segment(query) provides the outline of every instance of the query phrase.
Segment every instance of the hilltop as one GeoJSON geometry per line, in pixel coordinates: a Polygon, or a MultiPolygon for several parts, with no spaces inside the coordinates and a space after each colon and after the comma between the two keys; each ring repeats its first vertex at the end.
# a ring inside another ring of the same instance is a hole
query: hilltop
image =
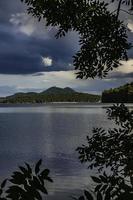
{"type": "Polygon", "coordinates": [[[41,93],[46,94],[69,94],[67,93],[71,94],[76,92],[71,88],[68,87],[64,88],[54,87],[50,87],[52,88],[49,88],[41,93]]]}
{"type": "Polygon", "coordinates": [[[100,95],[96,95],[85,93],[77,92],[71,88],[68,87],[64,88],[55,87],[51,87],[46,90],[39,93],[34,92],[22,93],[17,93],[13,95],[1,98],[0,99],[0,103],[39,103],[56,102],[99,102],[101,98],[101,96],[100,95]]]}
{"type": "Polygon", "coordinates": [[[133,82],[126,84],[117,88],[106,90],[102,93],[102,102],[105,103],[133,103],[133,82]]]}

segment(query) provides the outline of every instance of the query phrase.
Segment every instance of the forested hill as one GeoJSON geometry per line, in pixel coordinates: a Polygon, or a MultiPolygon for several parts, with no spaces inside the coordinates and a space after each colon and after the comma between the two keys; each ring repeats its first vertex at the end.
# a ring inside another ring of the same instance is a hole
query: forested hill
{"type": "Polygon", "coordinates": [[[76,92],[76,91],[68,87],[63,89],[64,88],[52,87],[42,92],[38,93],[33,92],[27,93],[17,93],[11,96],[9,96],[4,98],[0,98],[0,103],[39,103],[56,102],[99,102],[101,98],[101,96],[100,95],[96,95],[85,93],[76,92]]]}
{"type": "Polygon", "coordinates": [[[105,103],[133,103],[133,82],[130,83],[120,87],[104,91],[102,94],[102,102],[105,103]]]}

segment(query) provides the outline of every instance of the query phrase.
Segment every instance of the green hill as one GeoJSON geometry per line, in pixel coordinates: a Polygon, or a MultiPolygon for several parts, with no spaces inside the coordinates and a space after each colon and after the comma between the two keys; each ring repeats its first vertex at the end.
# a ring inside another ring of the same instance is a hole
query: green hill
{"type": "Polygon", "coordinates": [[[0,103],[39,103],[56,102],[99,102],[101,98],[100,95],[96,95],[85,93],[76,92],[76,91],[68,87],[64,88],[54,87],[52,87],[42,92],[38,93],[33,92],[25,93],[17,93],[11,96],[10,96],[3,98],[0,99],[0,103]]]}
{"type": "Polygon", "coordinates": [[[71,94],[76,92],[72,89],[68,87],[67,87],[63,89],[63,88],[56,87],[52,87],[48,89],[41,93],[46,94],[71,94]]]}
{"type": "Polygon", "coordinates": [[[108,90],[105,90],[102,94],[102,102],[105,103],[133,103],[133,82],[130,83],[122,86],[120,86],[120,87],[108,90]]]}

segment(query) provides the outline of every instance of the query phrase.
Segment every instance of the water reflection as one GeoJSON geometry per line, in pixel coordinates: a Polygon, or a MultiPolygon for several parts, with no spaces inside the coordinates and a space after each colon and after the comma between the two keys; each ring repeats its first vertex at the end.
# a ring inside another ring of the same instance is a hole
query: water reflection
{"type": "Polygon", "coordinates": [[[111,122],[107,120],[106,115],[106,110],[99,105],[93,106],[89,105],[70,105],[66,106],[62,105],[49,106],[29,107],[4,107],[0,108],[0,155],[1,167],[0,174],[1,178],[9,175],[13,171],[15,170],[17,166],[22,164],[26,161],[32,163],[36,161],[41,158],[44,160],[45,167],[51,169],[52,175],[54,179],[54,184],[49,186],[50,195],[47,200],[52,200],[61,199],[65,200],[66,199],[77,191],[80,192],[78,189],[87,187],[91,184],[90,179],[90,175],[86,167],[80,164],[78,160],[78,156],[75,150],[82,143],[84,143],[85,138],[87,134],[91,134],[92,127],[110,127],[112,126],[111,122]]]}

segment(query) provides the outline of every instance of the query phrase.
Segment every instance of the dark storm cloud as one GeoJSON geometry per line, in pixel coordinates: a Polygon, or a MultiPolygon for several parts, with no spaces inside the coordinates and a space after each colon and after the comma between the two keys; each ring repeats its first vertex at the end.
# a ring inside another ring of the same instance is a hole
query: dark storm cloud
{"type": "Polygon", "coordinates": [[[66,38],[61,39],[57,41],[54,37],[55,32],[53,32],[53,36],[49,35],[51,36],[47,39],[42,38],[44,37],[36,37],[33,35],[29,36],[23,33],[15,31],[13,26],[10,22],[11,14],[22,13],[26,10],[20,1],[21,0],[11,0],[13,1],[5,0],[1,0],[0,3],[0,47],[1,45],[0,52],[0,73],[5,74],[29,74],[39,72],[48,71],[52,71],[69,70],[73,68],[68,65],[72,62],[72,56],[74,53],[74,49],[67,43],[66,38]],[[50,67],[45,67],[42,63],[41,56],[46,57],[51,57],[53,61],[53,65],[50,67]]]}
{"type": "Polygon", "coordinates": [[[4,34],[1,31],[0,36],[0,42],[2,47],[0,51],[0,73],[11,74],[26,74],[38,72],[43,71],[53,71],[66,70],[70,70],[70,67],[68,67],[68,64],[72,62],[72,53],[68,47],[63,48],[65,47],[64,46],[62,42],[58,42],[54,39],[50,39],[49,41],[45,41],[42,39],[36,39],[32,37],[31,37],[24,39],[23,36],[18,36],[14,37],[11,33],[9,35],[8,33],[4,34]],[[42,63],[41,56],[45,57],[49,57],[50,56],[53,60],[53,66],[49,67],[45,67],[42,63]],[[20,44],[19,38],[23,42],[20,44]]]}

